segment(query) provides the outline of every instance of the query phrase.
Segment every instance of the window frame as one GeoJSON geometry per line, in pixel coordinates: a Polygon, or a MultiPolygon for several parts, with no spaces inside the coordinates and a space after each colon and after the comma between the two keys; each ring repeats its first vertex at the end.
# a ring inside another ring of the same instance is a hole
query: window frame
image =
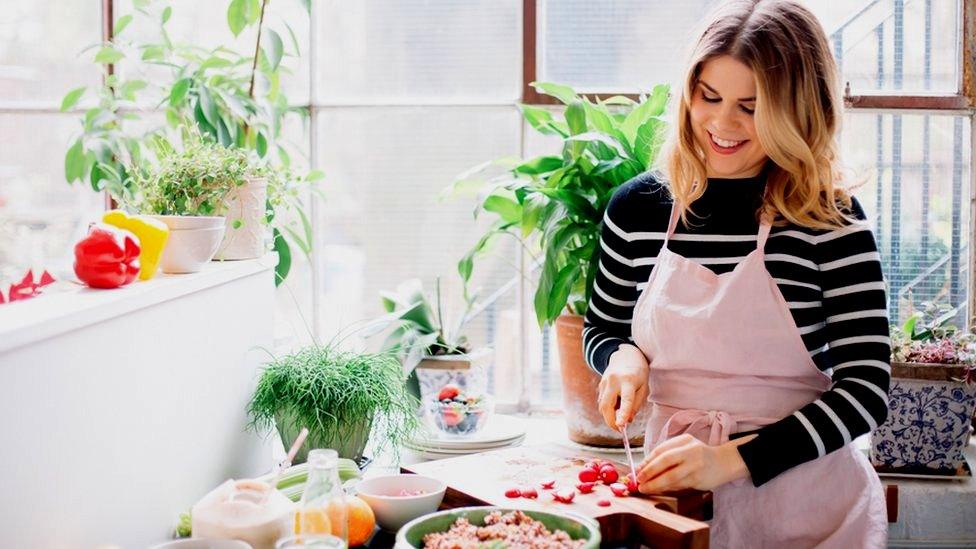
{"type": "MultiPolygon", "coordinates": [[[[853,94],[849,83],[845,83],[844,102],[848,109],[879,109],[889,111],[921,110],[932,111],[971,111],[976,109],[976,4],[967,0],[962,0],[960,18],[962,23],[960,51],[961,65],[959,89],[954,94],[853,94]]],[[[521,103],[533,105],[561,105],[558,99],[537,92],[530,84],[537,81],[539,70],[539,21],[538,14],[539,0],[522,0],[523,25],[522,36],[523,54],[521,103]]],[[[638,94],[624,91],[617,93],[588,93],[580,94],[592,100],[603,99],[613,96],[623,96],[638,100],[638,94]]]]}

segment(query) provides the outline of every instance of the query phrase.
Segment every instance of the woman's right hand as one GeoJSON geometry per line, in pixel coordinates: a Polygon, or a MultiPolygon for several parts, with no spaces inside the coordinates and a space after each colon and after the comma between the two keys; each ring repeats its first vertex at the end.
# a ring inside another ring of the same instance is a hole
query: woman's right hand
{"type": "Polygon", "coordinates": [[[611,354],[608,366],[602,377],[599,386],[598,407],[607,425],[617,431],[632,421],[637,412],[648,397],[648,385],[649,365],[642,351],[633,345],[624,344],[611,354]],[[618,397],[620,402],[619,408],[617,408],[618,397]]]}

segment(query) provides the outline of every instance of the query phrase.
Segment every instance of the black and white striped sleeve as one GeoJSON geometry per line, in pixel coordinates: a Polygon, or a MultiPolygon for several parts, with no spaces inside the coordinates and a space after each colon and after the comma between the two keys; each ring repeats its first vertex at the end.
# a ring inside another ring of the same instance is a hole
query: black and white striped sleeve
{"type": "MultiPolygon", "coordinates": [[[[879,253],[871,230],[865,224],[851,225],[817,235],[815,249],[822,295],[823,325],[826,343],[822,352],[832,369],[832,385],[820,398],[781,420],[759,430],[755,439],[738,447],[752,477],[753,482],[757,487],[792,467],[817,458],[845,446],[853,439],[876,428],[887,416],[890,373],[890,345],[886,295],[879,253]]],[[[853,214],[863,221],[865,215],[855,200],[853,214]]]]}
{"type": "Polygon", "coordinates": [[[631,326],[634,306],[637,299],[637,280],[629,243],[622,235],[619,225],[625,217],[624,211],[629,193],[626,185],[615,193],[607,208],[602,225],[600,245],[599,268],[595,278],[593,290],[584,320],[583,350],[586,363],[601,376],[607,367],[610,356],[621,344],[631,342],[631,326]]]}

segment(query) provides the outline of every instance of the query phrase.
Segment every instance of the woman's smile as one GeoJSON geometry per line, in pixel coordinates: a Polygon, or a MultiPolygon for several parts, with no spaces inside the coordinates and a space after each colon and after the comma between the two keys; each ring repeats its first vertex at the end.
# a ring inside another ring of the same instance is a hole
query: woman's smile
{"type": "Polygon", "coordinates": [[[722,139],[710,132],[706,130],[710,138],[709,141],[714,151],[720,154],[727,155],[733,154],[741,149],[749,140],[732,140],[722,139]]]}

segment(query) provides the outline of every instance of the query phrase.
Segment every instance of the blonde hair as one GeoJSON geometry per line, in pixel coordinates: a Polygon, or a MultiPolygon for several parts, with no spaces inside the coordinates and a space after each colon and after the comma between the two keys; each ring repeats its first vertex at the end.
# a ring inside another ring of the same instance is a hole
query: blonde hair
{"type": "Polygon", "coordinates": [[[851,208],[851,194],[840,185],[841,173],[835,139],[841,123],[842,105],[836,66],[824,30],[814,15],[798,2],[790,0],[730,0],[715,9],[694,47],[676,106],[676,122],[663,158],[669,189],[681,211],[682,220],[687,224],[691,204],[703,194],[707,185],[705,154],[694,138],[690,115],[691,98],[704,64],[712,58],[728,55],[752,69],[757,87],[755,121],[758,138],[770,159],[763,171],[767,174],[766,195],[758,215],[766,216],[779,226],[788,222],[809,228],[830,229],[856,222],[843,210],[851,208]]]}

